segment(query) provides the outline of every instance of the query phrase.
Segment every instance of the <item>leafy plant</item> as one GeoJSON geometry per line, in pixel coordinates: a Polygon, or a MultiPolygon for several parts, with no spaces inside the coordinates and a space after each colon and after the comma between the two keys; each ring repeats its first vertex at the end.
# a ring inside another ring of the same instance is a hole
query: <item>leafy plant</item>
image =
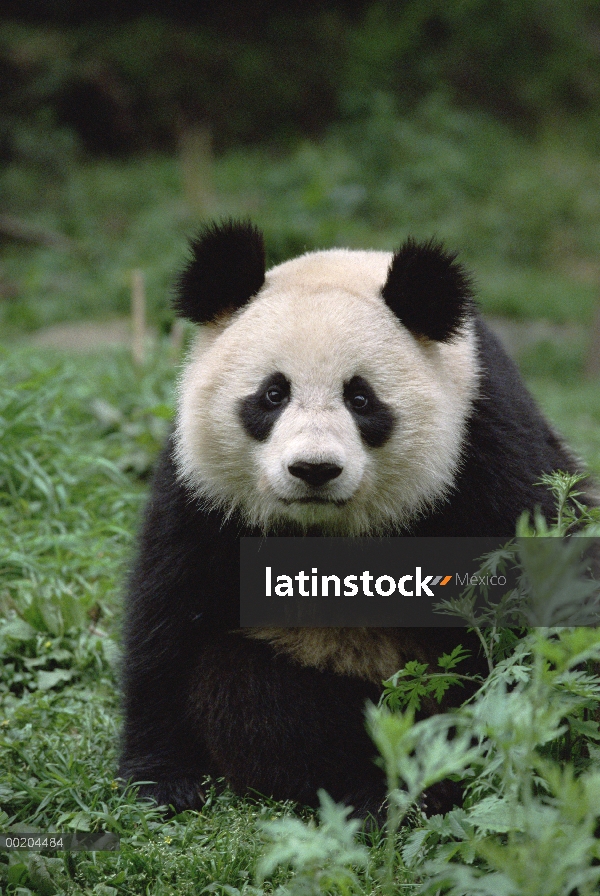
{"type": "Polygon", "coordinates": [[[449,654],[444,654],[438,661],[438,666],[444,671],[431,673],[427,672],[430,665],[416,661],[408,661],[404,667],[383,683],[384,688],[380,702],[391,710],[407,709],[413,712],[420,710],[422,700],[432,696],[439,704],[447,690],[454,685],[462,686],[464,681],[474,682],[481,680],[471,676],[466,676],[452,671],[460,662],[468,657],[469,653],[460,644],[449,654]]]}
{"type": "Polygon", "coordinates": [[[358,885],[355,869],[368,865],[369,856],[365,846],[356,842],[356,835],[360,827],[360,821],[347,819],[352,809],[335,804],[324,790],[320,790],[319,795],[321,805],[318,813],[319,828],[312,822],[305,824],[300,819],[289,817],[268,823],[264,826],[265,836],[271,846],[258,864],[257,878],[260,885],[280,866],[290,866],[295,873],[291,887],[281,887],[276,893],[292,893],[298,896],[308,896],[335,891],[347,896],[354,891],[358,885]]]}

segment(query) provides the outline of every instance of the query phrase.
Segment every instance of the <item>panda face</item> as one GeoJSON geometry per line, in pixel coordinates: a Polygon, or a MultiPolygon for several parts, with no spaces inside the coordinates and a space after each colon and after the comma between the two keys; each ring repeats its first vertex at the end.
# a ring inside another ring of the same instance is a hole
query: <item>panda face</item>
{"type": "Polygon", "coordinates": [[[239,512],[246,523],[271,533],[290,523],[305,531],[316,529],[324,534],[355,535],[401,531],[447,495],[459,465],[465,425],[477,383],[477,362],[471,323],[466,320],[449,341],[438,341],[409,331],[381,295],[393,257],[388,253],[335,250],[311,253],[283,264],[269,271],[256,297],[226,318],[203,326],[181,378],[176,436],[177,473],[205,505],[218,507],[227,515],[239,512]]]}

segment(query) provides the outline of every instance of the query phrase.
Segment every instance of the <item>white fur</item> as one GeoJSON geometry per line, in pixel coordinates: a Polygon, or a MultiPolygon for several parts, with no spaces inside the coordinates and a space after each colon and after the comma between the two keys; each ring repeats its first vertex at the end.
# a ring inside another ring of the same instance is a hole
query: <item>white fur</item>
{"type": "Polygon", "coordinates": [[[326,534],[359,535],[406,530],[418,516],[446,497],[460,463],[465,423],[477,384],[477,357],[471,325],[448,345],[411,336],[379,296],[392,256],[382,252],[333,250],[307,254],[271,269],[258,296],[226,322],[202,328],[180,381],[176,442],[178,474],[207,506],[218,506],[227,514],[238,511],[247,523],[275,533],[278,523],[293,519],[303,527],[319,526],[326,534]],[[397,417],[389,440],[379,449],[366,446],[343,400],[343,384],[356,375],[364,377],[397,417]],[[244,431],[237,411],[240,400],[255,392],[266,376],[280,370],[292,383],[291,399],[265,442],[257,442],[244,431]],[[289,473],[288,465],[300,461],[337,463],[344,471],[320,490],[330,503],[301,503],[311,489],[289,473]]]}

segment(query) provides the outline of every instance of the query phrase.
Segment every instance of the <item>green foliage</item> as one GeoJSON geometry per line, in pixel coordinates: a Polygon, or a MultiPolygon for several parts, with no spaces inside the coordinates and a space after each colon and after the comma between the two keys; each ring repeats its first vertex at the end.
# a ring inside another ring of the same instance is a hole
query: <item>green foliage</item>
{"type": "Polygon", "coordinates": [[[146,473],[159,448],[169,424],[164,418],[165,403],[170,403],[170,383],[164,381],[164,369],[160,364],[139,384],[128,358],[121,355],[85,363],[85,373],[73,362],[51,364],[51,357],[3,353],[0,362],[3,389],[0,403],[0,510],[4,519],[0,532],[0,551],[3,586],[0,595],[0,608],[18,614],[10,635],[11,641],[27,644],[36,631],[58,638],[104,616],[108,622],[114,613],[114,595],[120,566],[131,543],[131,535],[143,496],[135,481],[125,476],[125,470],[146,473]],[[98,390],[109,389],[121,404],[118,421],[108,424],[105,418],[98,419],[98,390]]]}
{"type": "Polygon", "coordinates": [[[13,89],[0,103],[0,125],[4,133],[4,152],[38,153],[31,141],[40,125],[73,135],[91,153],[120,155],[147,149],[174,149],[181,131],[192,122],[211,127],[219,147],[286,138],[318,129],[331,120],[336,110],[336,76],[344,35],[334,14],[324,13],[298,19],[283,15],[272,17],[256,32],[238,28],[216,29],[210,22],[196,28],[187,20],[185,26],[161,16],[137,16],[125,22],[95,21],[82,26],[43,27],[5,21],[0,28],[0,64],[13,89]],[[295,45],[295,53],[281,53],[281,43],[295,45]]]}
{"type": "Polygon", "coordinates": [[[179,173],[173,160],[150,158],[127,163],[77,164],[71,159],[66,172],[54,174],[21,166],[5,166],[0,177],[6,212],[67,236],[72,241],[71,248],[13,243],[3,247],[1,284],[13,299],[0,305],[0,318],[4,333],[9,334],[74,318],[105,319],[130,311],[131,269],[143,269],[151,321],[160,328],[166,316],[169,321],[168,298],[175,271],[185,255],[185,233],[194,225],[182,199],[179,173]]]}
{"type": "Polygon", "coordinates": [[[562,431],[568,434],[570,444],[578,450],[585,459],[594,475],[600,474],[600,440],[597,436],[600,432],[600,391],[595,381],[583,382],[579,380],[544,379],[536,375],[534,379],[528,378],[528,385],[550,419],[554,421],[562,431]]]}
{"type": "MultiPolygon", "coordinates": [[[[506,660],[499,662],[475,698],[456,711],[415,723],[411,712],[392,713],[382,708],[369,710],[369,726],[388,775],[389,809],[381,878],[383,893],[395,894],[399,876],[403,881],[408,870],[413,876],[413,892],[495,896],[568,896],[576,886],[581,894],[593,894],[600,881],[600,842],[594,837],[600,792],[600,774],[588,755],[598,756],[594,743],[600,736],[597,722],[581,723],[581,714],[596,708],[600,699],[600,677],[582,671],[582,663],[600,661],[600,637],[594,628],[533,631],[506,660]],[[467,783],[465,805],[443,816],[419,817],[416,829],[404,833],[400,851],[395,840],[399,826],[427,788],[451,775],[465,776],[467,783]],[[578,771],[571,764],[560,764],[549,758],[549,748],[563,737],[567,725],[584,732],[583,751],[578,771]]],[[[319,849],[312,843],[317,834],[311,830],[311,851],[296,850],[295,863],[301,874],[309,873],[309,856],[319,849]]],[[[268,853],[264,868],[276,868],[279,852],[268,853]]],[[[295,844],[302,844],[302,835],[295,833],[295,844]]],[[[354,832],[347,826],[346,838],[354,832]]],[[[351,875],[353,860],[348,860],[351,875]]]]}
{"type": "Polygon", "coordinates": [[[433,697],[439,704],[448,689],[456,685],[463,686],[463,680],[474,681],[472,677],[461,675],[451,670],[469,656],[469,652],[463,649],[460,644],[449,654],[444,654],[438,661],[438,665],[444,672],[427,673],[429,665],[415,661],[408,661],[404,667],[383,683],[384,688],[380,703],[391,710],[406,709],[413,712],[418,711],[424,698],[433,697]]]}
{"type": "Polygon", "coordinates": [[[371,708],[367,712],[368,728],[382,758],[388,781],[388,817],[386,831],[386,851],[385,866],[382,876],[384,892],[391,895],[394,891],[394,881],[398,867],[402,867],[396,847],[396,834],[411,808],[415,806],[428,788],[453,775],[461,775],[477,757],[477,749],[470,746],[471,738],[467,732],[453,732],[453,717],[449,715],[440,715],[415,723],[412,711],[394,714],[383,708],[371,708]]]}
{"type": "MultiPolygon", "coordinates": [[[[600,877],[595,861],[600,855],[600,846],[594,835],[597,811],[598,771],[588,764],[578,776],[571,765],[561,766],[547,758],[548,746],[563,736],[565,723],[584,707],[596,707],[600,696],[600,680],[581,671],[579,665],[590,658],[597,662],[600,656],[600,640],[596,630],[578,629],[554,633],[534,632],[518,651],[518,656],[498,665],[475,701],[457,713],[457,722],[462,719],[471,735],[478,739],[481,751],[480,770],[468,785],[466,805],[443,818],[431,818],[425,825],[426,835],[419,836],[419,852],[411,867],[422,862],[422,873],[430,878],[420,891],[457,893],[570,894],[577,885],[582,893],[593,893],[600,877]]],[[[414,834],[408,848],[416,845],[414,834]]]]}
{"type": "Polygon", "coordinates": [[[319,828],[313,823],[305,824],[300,819],[288,817],[265,825],[265,834],[270,846],[258,865],[257,876],[260,885],[280,866],[290,866],[296,872],[291,886],[282,887],[277,893],[291,893],[306,896],[322,893],[338,892],[346,896],[354,891],[359,882],[353,869],[367,866],[368,852],[364,845],[355,842],[355,837],[360,827],[360,821],[347,819],[352,809],[336,805],[324,791],[320,791],[319,828]]]}
{"type": "Polygon", "coordinates": [[[584,0],[548,4],[540,0],[526,4],[505,0],[492,5],[482,0],[454,4],[436,0],[427,4],[414,0],[399,4],[381,0],[369,4],[359,28],[350,31],[351,49],[349,53],[347,89],[362,98],[372,87],[399,93],[405,104],[444,85],[456,100],[488,109],[499,115],[530,123],[538,121],[551,109],[585,109],[596,80],[594,74],[596,50],[582,35],[597,19],[597,9],[584,0]]]}
{"type": "Polygon", "coordinates": [[[478,635],[491,672],[497,658],[504,657],[514,640],[506,630],[508,626],[523,629],[529,626],[590,625],[598,618],[598,585],[594,567],[600,522],[600,508],[584,506],[579,499],[582,495],[581,484],[588,481],[586,475],[558,472],[542,476],[540,483],[552,490],[556,503],[556,517],[549,525],[538,511],[532,522],[526,513],[517,525],[517,540],[483,557],[476,578],[477,584],[470,584],[460,597],[442,601],[437,606],[438,611],[463,618],[478,635]],[[516,573],[516,585],[499,598],[490,599],[488,586],[478,582],[492,576],[504,575],[511,570],[516,573]]]}
{"type": "MultiPolygon", "coordinates": [[[[585,537],[592,537],[597,535],[600,530],[600,507],[589,507],[580,500],[583,494],[582,487],[583,483],[587,483],[587,477],[581,474],[571,474],[561,471],[550,474],[544,474],[540,479],[540,483],[548,487],[555,499],[556,511],[556,516],[551,529],[540,520],[534,533],[540,535],[561,537],[568,534],[574,534],[585,537]]],[[[533,534],[527,523],[523,520],[517,534],[527,537],[533,534]]]]}
{"type": "MultiPolygon", "coordinates": [[[[597,298],[595,260],[600,252],[598,229],[600,182],[596,157],[572,127],[564,125],[533,141],[517,136],[484,113],[456,111],[441,95],[429,96],[405,116],[387,94],[376,94],[362,119],[339,124],[318,140],[300,142],[276,153],[263,148],[227,152],[196,176],[206,194],[199,207],[186,186],[187,161],[157,156],[92,163],[58,150],[59,167],[22,163],[2,166],[0,177],[4,213],[53,235],[60,243],[13,241],[2,246],[0,326],[10,336],[69,319],[104,319],[129,313],[131,270],[139,267],[144,274],[150,321],[161,331],[171,326],[168,295],[185,254],[186,238],[204,217],[250,216],[264,229],[271,264],[309,249],[336,246],[393,249],[410,233],[422,239],[437,233],[475,269],[485,311],[526,320],[542,316],[559,324],[577,322],[581,327],[550,350],[538,337],[526,354],[527,373],[569,383],[582,372],[587,333],[580,328],[591,319],[597,298]]],[[[39,134],[34,144],[47,143],[39,134]]]]}

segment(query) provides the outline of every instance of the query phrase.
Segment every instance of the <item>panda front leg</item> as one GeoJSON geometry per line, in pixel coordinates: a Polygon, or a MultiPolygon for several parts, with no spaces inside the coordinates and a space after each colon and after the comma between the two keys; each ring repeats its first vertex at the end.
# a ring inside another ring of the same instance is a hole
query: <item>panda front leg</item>
{"type": "MultiPolygon", "coordinates": [[[[172,806],[177,813],[186,809],[200,809],[204,803],[203,780],[211,771],[207,752],[193,725],[189,715],[190,685],[202,640],[191,622],[187,608],[177,608],[175,587],[168,588],[168,580],[165,575],[147,575],[151,565],[146,562],[144,576],[133,579],[128,596],[128,613],[124,635],[124,658],[121,674],[124,717],[119,774],[125,781],[141,782],[139,796],[154,798],[159,805],[172,806]],[[153,591],[147,585],[155,580],[158,584],[153,591]]],[[[187,594],[184,587],[180,593],[187,594]]]]}
{"type": "Polygon", "coordinates": [[[365,728],[365,708],[367,700],[377,701],[380,689],[364,680],[303,666],[292,659],[275,653],[271,645],[244,637],[241,633],[223,633],[204,645],[191,695],[192,717],[216,771],[240,794],[252,792],[283,800],[289,799],[307,805],[318,805],[317,790],[322,787],[337,801],[352,805],[359,817],[373,816],[380,821],[386,793],[384,774],[375,763],[376,749],[365,728]]]}
{"type": "Polygon", "coordinates": [[[152,797],[159,805],[172,806],[176,813],[187,809],[201,809],[205,800],[203,780],[212,771],[205,747],[195,735],[188,714],[187,700],[181,698],[187,691],[181,679],[183,670],[175,661],[174,668],[149,667],[145,674],[125,675],[127,682],[125,690],[125,720],[119,776],[125,780],[142,781],[138,791],[139,797],[152,797]]]}

